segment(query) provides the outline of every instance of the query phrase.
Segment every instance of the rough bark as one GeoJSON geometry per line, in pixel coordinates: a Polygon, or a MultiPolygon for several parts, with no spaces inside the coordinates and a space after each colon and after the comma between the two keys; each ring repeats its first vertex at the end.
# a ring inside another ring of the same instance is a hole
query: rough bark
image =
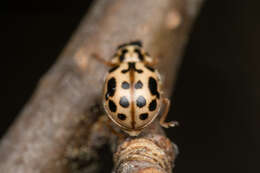
{"type": "MultiPolygon", "coordinates": [[[[64,159],[71,147],[82,147],[84,142],[93,145],[91,142],[96,137],[92,133],[94,128],[103,128],[92,124],[97,121],[100,112],[95,108],[101,103],[103,79],[107,69],[90,55],[97,53],[106,59],[112,56],[115,49],[119,44],[135,40],[142,40],[145,49],[149,51],[151,55],[158,56],[160,59],[158,68],[163,78],[165,95],[169,96],[173,87],[175,76],[183,49],[187,40],[190,28],[201,4],[202,0],[126,0],[122,1],[116,0],[98,0],[93,5],[89,13],[83,20],[68,45],[62,53],[55,64],[41,80],[33,96],[22,111],[17,119],[2,140],[0,146],[0,170],[4,170],[5,173],[11,173],[15,172],[26,173],[46,172],[51,173],[64,172],[67,168],[64,159]]],[[[162,166],[149,166],[139,170],[125,169],[118,162],[122,158],[120,153],[127,146],[139,140],[148,140],[166,152],[166,156],[170,164],[174,160],[176,152],[171,146],[171,142],[166,138],[158,125],[154,124],[149,128],[137,139],[127,139],[124,141],[115,142],[116,138],[109,139],[111,144],[115,144],[113,150],[115,152],[115,172],[147,172],[153,170],[160,172],[171,172],[172,165],[167,163],[165,168],[162,166]],[[154,131],[151,135],[149,130],[154,131]]],[[[92,168],[88,168],[85,172],[91,172],[96,170],[97,165],[92,168]]],[[[132,165],[136,165],[133,161],[126,163],[132,165]]],[[[103,134],[105,140],[108,134],[103,134]]],[[[107,142],[102,141],[97,146],[107,142]]],[[[89,148],[95,150],[95,145],[89,148]]],[[[140,143],[148,142],[144,141],[140,143]]]]}

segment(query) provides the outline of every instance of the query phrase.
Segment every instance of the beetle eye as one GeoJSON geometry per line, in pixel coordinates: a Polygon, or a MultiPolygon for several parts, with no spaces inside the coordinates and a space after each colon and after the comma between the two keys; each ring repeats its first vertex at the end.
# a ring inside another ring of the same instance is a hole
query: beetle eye
{"type": "Polygon", "coordinates": [[[144,114],[140,114],[139,118],[142,120],[144,120],[148,118],[148,113],[142,113],[144,114]]]}

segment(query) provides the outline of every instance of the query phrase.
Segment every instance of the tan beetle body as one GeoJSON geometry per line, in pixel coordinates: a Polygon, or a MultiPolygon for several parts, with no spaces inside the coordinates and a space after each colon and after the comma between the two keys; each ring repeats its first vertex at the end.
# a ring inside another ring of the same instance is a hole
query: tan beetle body
{"type": "MultiPolygon", "coordinates": [[[[165,102],[169,107],[169,101],[161,96],[161,85],[160,76],[156,69],[153,68],[154,64],[154,60],[143,50],[141,42],[133,42],[119,46],[115,55],[111,62],[106,62],[106,64],[112,67],[106,77],[104,88],[104,95],[103,100],[104,107],[109,118],[123,130],[131,136],[137,136],[142,130],[144,128],[153,122],[153,121],[159,114],[162,103],[165,102]]],[[[168,111],[168,106],[167,109],[166,114],[163,115],[160,121],[161,125],[165,127],[174,126],[178,122],[164,122],[168,111]]]]}

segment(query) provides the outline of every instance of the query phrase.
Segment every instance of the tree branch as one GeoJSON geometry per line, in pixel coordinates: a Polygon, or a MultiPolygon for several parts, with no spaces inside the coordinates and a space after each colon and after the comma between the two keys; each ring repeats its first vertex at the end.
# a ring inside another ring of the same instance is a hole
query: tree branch
{"type": "MultiPolygon", "coordinates": [[[[133,40],[142,40],[145,48],[151,55],[160,57],[159,68],[164,80],[165,95],[169,96],[171,91],[183,48],[186,42],[191,25],[203,0],[126,0],[122,1],[112,0],[97,0],[89,14],[82,21],[80,26],[59,58],[57,62],[41,80],[34,94],[1,142],[0,147],[0,169],[7,173],[19,172],[24,173],[47,172],[51,173],[64,172],[68,169],[63,161],[69,148],[87,143],[91,152],[95,145],[100,145],[107,142],[91,143],[96,140],[95,135],[109,140],[114,145],[115,157],[115,172],[145,172],[153,170],[164,172],[171,172],[172,163],[176,156],[176,152],[169,141],[164,135],[157,123],[146,129],[142,136],[134,139],[129,138],[123,141],[117,141],[115,137],[108,139],[106,132],[102,131],[98,134],[93,134],[93,129],[104,128],[92,123],[97,121],[99,112],[94,108],[101,103],[103,79],[107,69],[92,58],[90,54],[97,53],[109,60],[118,45],[133,40]],[[134,161],[135,157],[125,157],[124,153],[129,151],[129,147],[137,143],[148,146],[153,151],[165,154],[153,155],[157,163],[153,164],[148,160],[134,161]],[[131,168],[131,165],[137,165],[139,169],[131,168]],[[150,166],[139,165],[145,163],[150,166]]],[[[95,170],[88,167],[88,172],[95,170]]]]}

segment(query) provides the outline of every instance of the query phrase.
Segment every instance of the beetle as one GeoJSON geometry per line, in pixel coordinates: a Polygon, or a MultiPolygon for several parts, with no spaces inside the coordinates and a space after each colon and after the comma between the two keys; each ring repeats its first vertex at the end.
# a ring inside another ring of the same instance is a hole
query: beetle
{"type": "Polygon", "coordinates": [[[119,46],[111,61],[107,61],[96,55],[94,56],[106,65],[110,67],[105,79],[103,98],[103,102],[104,108],[109,118],[124,131],[131,136],[136,136],[140,134],[142,130],[154,121],[159,114],[162,104],[165,104],[165,109],[160,119],[160,126],[167,128],[178,125],[177,121],[166,122],[165,120],[167,116],[170,104],[170,100],[162,96],[160,73],[154,68],[157,63],[157,59],[152,57],[143,49],[141,41],[133,41],[119,46]]]}

